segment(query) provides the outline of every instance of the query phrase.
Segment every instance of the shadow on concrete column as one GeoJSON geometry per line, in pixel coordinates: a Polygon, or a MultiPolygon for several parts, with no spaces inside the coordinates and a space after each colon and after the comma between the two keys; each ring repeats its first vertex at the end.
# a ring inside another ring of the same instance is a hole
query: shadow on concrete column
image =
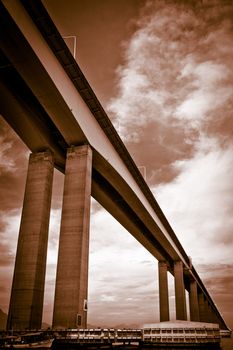
{"type": "Polygon", "coordinates": [[[206,296],[203,295],[205,294],[200,293],[199,300],[201,304],[203,304],[202,320],[203,318],[204,322],[206,322],[219,324],[220,329],[226,329],[226,326],[222,320],[217,314],[209,302],[206,296]]]}
{"type": "Polygon", "coordinates": [[[206,308],[205,297],[202,291],[201,290],[198,294],[199,311],[200,319],[201,322],[208,322],[208,316],[207,318],[208,313],[208,309],[207,311],[206,308]]]}
{"type": "Polygon", "coordinates": [[[159,282],[159,294],[160,314],[160,322],[167,321],[169,321],[169,298],[168,289],[167,270],[167,266],[166,262],[160,261],[158,262],[159,282]]]}
{"type": "Polygon", "coordinates": [[[211,306],[208,302],[207,300],[208,314],[209,323],[210,322],[215,323],[219,323],[215,314],[213,311],[211,306]]]}
{"type": "Polygon", "coordinates": [[[219,324],[221,328],[221,320],[219,320],[217,316],[214,312],[210,304],[207,299],[204,299],[205,306],[206,318],[206,322],[215,323],[219,324]]]}
{"type": "Polygon", "coordinates": [[[191,279],[190,282],[189,303],[190,305],[190,320],[193,321],[200,321],[199,311],[198,296],[197,287],[197,283],[195,280],[191,279]]]}
{"type": "Polygon", "coordinates": [[[90,214],[91,186],[92,158],[92,149],[87,145],[77,147],[73,147],[67,150],[64,190],[59,247],[57,271],[54,307],[53,324],[53,328],[67,328],[86,327],[87,317],[87,299],[88,277],[89,234],[90,214]]]}
{"type": "Polygon", "coordinates": [[[184,278],[183,269],[183,265],[182,261],[175,261],[174,264],[174,270],[175,286],[175,290],[176,310],[176,319],[179,320],[187,320],[186,301],[185,295],[184,278]]]}
{"type": "Polygon", "coordinates": [[[54,167],[52,154],[48,151],[30,155],[23,207],[18,242],[10,305],[9,309],[7,327],[9,329],[36,329],[41,328],[43,306],[45,277],[47,250],[49,219],[51,202],[53,171],[54,167]]]}

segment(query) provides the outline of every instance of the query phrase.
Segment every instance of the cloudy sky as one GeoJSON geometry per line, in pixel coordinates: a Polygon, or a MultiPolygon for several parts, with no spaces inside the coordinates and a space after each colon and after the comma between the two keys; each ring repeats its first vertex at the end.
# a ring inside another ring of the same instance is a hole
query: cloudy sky
{"type": "MultiPolygon", "coordinates": [[[[233,253],[233,217],[233,123],[232,119],[233,91],[233,22],[233,1],[215,0],[192,1],[102,0],[58,0],[43,0],[45,5],[63,36],[75,35],[77,39],[76,59],[144,176],[157,200],[207,288],[229,326],[233,327],[233,253]]],[[[107,213],[93,200],[92,205],[89,274],[89,302],[88,323],[94,325],[138,325],[159,320],[158,297],[157,261],[107,213]]],[[[1,117],[0,122],[0,237],[0,308],[6,313],[8,308],[15,253],[20,220],[29,151],[1,117]]],[[[63,176],[55,170],[51,218],[44,314],[44,321],[51,323],[60,216],[63,176]]],[[[174,293],[173,278],[169,275],[171,318],[174,318],[174,293]]],[[[66,39],[68,46],[73,50],[73,39],[66,39]]]]}

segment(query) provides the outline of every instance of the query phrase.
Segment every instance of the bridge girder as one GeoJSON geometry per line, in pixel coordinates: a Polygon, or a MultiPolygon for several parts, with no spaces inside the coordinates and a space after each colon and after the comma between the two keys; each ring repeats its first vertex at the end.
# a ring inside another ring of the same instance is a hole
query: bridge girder
{"type": "Polygon", "coordinates": [[[24,8],[19,0],[13,4],[4,0],[1,4],[1,26],[0,30],[1,50],[0,54],[1,72],[0,92],[1,112],[3,116],[33,153],[50,148],[55,155],[55,166],[64,173],[66,149],[73,145],[90,144],[93,150],[93,164],[92,195],[101,204],[153,255],[160,261],[166,261],[170,272],[173,273],[173,262],[179,260],[183,262],[185,269],[185,285],[188,290],[188,278],[194,278],[197,282],[199,288],[204,294],[221,321],[225,324],[209,294],[194,268],[190,263],[189,259],[150,191],[101,106],[77,64],[63,42],[53,23],[40,2],[22,0],[24,8]],[[44,49],[48,45],[46,52],[55,56],[54,60],[59,68],[56,73],[65,75],[76,91],[80,110],[78,114],[82,119],[82,111],[87,117],[87,109],[89,121],[95,126],[94,135],[91,127],[85,126],[86,122],[77,120],[77,116],[63,96],[57,82],[49,74],[49,67],[45,67],[38,57],[38,48],[33,47],[30,37],[31,33],[24,33],[31,29],[32,33],[37,32],[37,38],[44,49]],[[105,152],[102,154],[95,136],[95,132],[106,137],[108,146],[114,150],[115,163],[122,162],[117,170],[105,152]],[[127,179],[131,181],[132,187],[127,179]],[[23,21],[24,25],[20,28],[23,21]]]}

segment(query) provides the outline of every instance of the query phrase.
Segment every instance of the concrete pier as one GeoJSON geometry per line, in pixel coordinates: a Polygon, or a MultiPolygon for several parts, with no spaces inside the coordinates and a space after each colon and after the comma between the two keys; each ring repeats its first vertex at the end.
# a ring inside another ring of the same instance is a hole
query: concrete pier
{"type": "Polygon", "coordinates": [[[53,155],[48,151],[44,152],[36,153],[30,155],[23,207],[18,242],[13,282],[8,316],[7,329],[36,329],[41,328],[43,304],[45,275],[47,250],[49,219],[51,200],[53,172],[53,155]]]}
{"type": "Polygon", "coordinates": [[[199,310],[198,298],[197,287],[197,282],[194,280],[190,280],[190,289],[189,296],[190,314],[190,320],[193,321],[200,321],[199,310]]]}
{"type": "Polygon", "coordinates": [[[176,319],[179,320],[187,320],[186,302],[185,293],[184,282],[183,269],[183,265],[182,261],[175,261],[174,264],[174,270],[175,286],[175,290],[176,310],[176,319]]]}
{"type": "Polygon", "coordinates": [[[201,322],[205,322],[208,321],[206,315],[205,300],[204,295],[201,291],[199,294],[198,292],[198,298],[199,310],[200,320],[201,322]]]}
{"type": "Polygon", "coordinates": [[[208,309],[208,316],[209,322],[215,323],[219,323],[218,322],[216,315],[214,314],[211,306],[208,302],[209,301],[206,301],[208,309]]]}
{"type": "Polygon", "coordinates": [[[221,328],[221,323],[217,316],[216,315],[213,311],[213,310],[210,304],[206,298],[205,297],[204,305],[205,303],[205,308],[206,318],[207,322],[218,323],[220,326],[221,328]]]}
{"type": "Polygon", "coordinates": [[[158,262],[159,282],[159,294],[160,314],[160,322],[169,321],[169,300],[168,289],[167,270],[167,266],[166,262],[160,261],[158,262]]]}
{"type": "Polygon", "coordinates": [[[88,145],[83,146],[68,148],[66,163],[63,201],[61,225],[59,247],[56,282],[53,321],[53,328],[65,328],[86,327],[87,305],[88,277],[89,232],[91,189],[92,157],[92,150],[88,145]]]}

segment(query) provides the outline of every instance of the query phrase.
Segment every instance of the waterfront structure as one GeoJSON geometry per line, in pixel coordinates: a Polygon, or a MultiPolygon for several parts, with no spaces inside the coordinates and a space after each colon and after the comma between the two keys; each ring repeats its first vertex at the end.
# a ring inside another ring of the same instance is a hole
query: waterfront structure
{"type": "Polygon", "coordinates": [[[153,324],[145,325],[139,329],[106,329],[108,328],[69,330],[59,334],[53,342],[53,348],[56,349],[72,348],[77,349],[85,346],[99,348],[108,346],[110,348],[120,346],[124,348],[124,346],[129,347],[130,345],[141,349],[145,347],[150,347],[164,349],[197,349],[220,350],[220,331],[218,325],[209,323],[178,321],[180,322],[162,322],[158,324],[153,324]]]}
{"type": "MultiPolygon", "coordinates": [[[[131,347],[141,349],[149,347],[164,349],[199,349],[218,350],[221,348],[220,344],[221,336],[219,326],[215,324],[195,322],[180,321],[178,322],[163,322],[155,324],[144,325],[140,328],[130,329],[126,328],[122,329],[106,328],[72,329],[58,330],[50,330],[38,332],[33,331],[25,333],[25,331],[18,331],[16,335],[0,336],[0,345],[1,349],[18,348],[39,348],[43,349],[47,348],[58,349],[98,349],[127,348],[131,347]]],[[[225,336],[230,337],[229,331],[225,336]]]]}
{"type": "Polygon", "coordinates": [[[15,328],[22,329],[40,328],[43,304],[44,276],[47,247],[48,221],[49,215],[53,166],[65,174],[65,180],[54,308],[53,327],[58,328],[77,327],[86,327],[90,204],[91,195],[129,231],[159,262],[160,321],[169,321],[167,273],[173,273],[175,282],[176,319],[187,320],[185,290],[189,292],[191,320],[218,323],[222,329],[227,329],[225,322],[151,192],[76,62],[66,46],[60,34],[40,1],[20,0],[11,1],[3,0],[0,3],[0,35],[2,72],[0,86],[1,113],[32,152],[29,163],[26,187],[8,319],[8,329],[15,328]]]}

